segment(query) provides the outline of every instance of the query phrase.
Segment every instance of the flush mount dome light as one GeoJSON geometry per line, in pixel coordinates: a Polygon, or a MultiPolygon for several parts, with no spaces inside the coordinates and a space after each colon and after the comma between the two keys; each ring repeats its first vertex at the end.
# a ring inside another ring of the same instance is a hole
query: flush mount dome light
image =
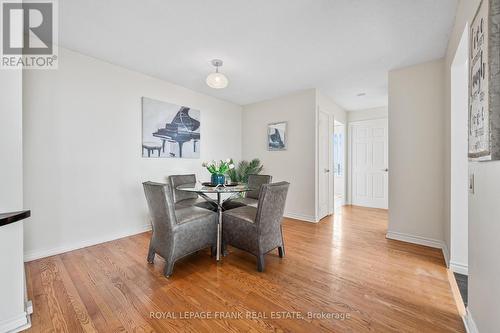
{"type": "Polygon", "coordinates": [[[215,72],[208,75],[206,79],[206,82],[209,87],[216,89],[222,89],[227,87],[228,85],[228,81],[227,77],[223,74],[219,72],[219,67],[223,66],[223,61],[218,59],[215,59],[211,61],[212,64],[215,68],[215,72]]]}

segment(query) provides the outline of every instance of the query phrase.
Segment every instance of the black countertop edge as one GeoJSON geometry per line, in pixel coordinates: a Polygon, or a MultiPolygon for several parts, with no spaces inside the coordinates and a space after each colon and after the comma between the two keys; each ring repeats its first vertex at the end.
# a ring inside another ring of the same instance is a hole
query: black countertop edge
{"type": "Polygon", "coordinates": [[[1,213],[0,216],[0,226],[4,226],[30,217],[31,213],[30,210],[24,210],[24,211],[5,213],[1,213]]]}

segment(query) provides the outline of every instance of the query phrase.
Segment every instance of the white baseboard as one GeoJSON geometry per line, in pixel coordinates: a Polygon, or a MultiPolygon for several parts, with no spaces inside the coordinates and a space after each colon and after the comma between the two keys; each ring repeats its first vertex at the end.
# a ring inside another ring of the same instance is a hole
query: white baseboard
{"type": "Polygon", "coordinates": [[[479,331],[470,311],[467,308],[466,313],[464,320],[464,323],[467,333],[479,333],[479,331]]]}
{"type": "Polygon", "coordinates": [[[403,233],[388,231],[386,235],[386,238],[415,244],[427,246],[429,247],[441,249],[446,263],[446,266],[449,267],[449,252],[447,247],[444,241],[429,238],[418,236],[403,233]]]}
{"type": "Polygon", "coordinates": [[[83,248],[126,237],[130,236],[151,230],[151,226],[149,223],[144,225],[115,233],[87,240],[81,241],[76,243],[63,245],[52,248],[37,250],[24,253],[24,261],[26,262],[59,254],[83,248]]]}
{"type": "Polygon", "coordinates": [[[8,333],[14,332],[18,332],[22,329],[24,329],[29,322],[28,319],[26,312],[24,312],[12,318],[7,319],[0,322],[0,332],[10,332],[8,333]]]}
{"type": "Polygon", "coordinates": [[[31,320],[31,316],[29,313],[27,316],[27,323],[12,330],[7,333],[16,333],[27,330],[27,329],[31,328],[32,325],[31,320]]]}
{"type": "Polygon", "coordinates": [[[452,261],[450,261],[450,265],[449,266],[450,270],[456,273],[462,274],[464,275],[468,275],[468,265],[466,265],[452,261]]]}
{"type": "Polygon", "coordinates": [[[312,223],[316,223],[318,222],[314,216],[312,216],[301,214],[286,212],[285,211],[284,217],[303,221],[312,223]]]}
{"type": "Polygon", "coordinates": [[[429,247],[438,248],[442,249],[444,245],[444,242],[442,241],[429,238],[402,233],[396,232],[388,231],[386,237],[387,238],[406,242],[411,243],[427,246],[429,247]]]}

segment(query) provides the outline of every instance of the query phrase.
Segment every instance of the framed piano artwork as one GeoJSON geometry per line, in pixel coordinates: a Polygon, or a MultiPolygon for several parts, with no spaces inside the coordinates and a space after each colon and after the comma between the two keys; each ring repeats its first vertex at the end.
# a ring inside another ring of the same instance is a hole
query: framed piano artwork
{"type": "Polygon", "coordinates": [[[475,161],[500,160],[500,35],[498,31],[498,23],[500,19],[500,0],[482,0],[470,27],[469,64],[469,92],[468,153],[469,159],[475,161]]]}
{"type": "Polygon", "coordinates": [[[274,123],[268,124],[268,134],[267,138],[268,144],[268,151],[282,151],[287,149],[287,122],[278,122],[274,123]]]}
{"type": "Polygon", "coordinates": [[[145,97],[142,97],[142,157],[149,158],[191,158],[195,159],[200,158],[200,111],[187,106],[183,106],[165,102],[145,97]]]}

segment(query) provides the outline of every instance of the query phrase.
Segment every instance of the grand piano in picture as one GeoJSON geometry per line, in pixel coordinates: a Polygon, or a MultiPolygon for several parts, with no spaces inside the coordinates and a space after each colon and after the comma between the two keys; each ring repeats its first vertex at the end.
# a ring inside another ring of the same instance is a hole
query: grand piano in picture
{"type": "Polygon", "coordinates": [[[274,133],[269,136],[269,144],[270,148],[275,149],[282,149],[286,146],[285,145],[281,137],[279,130],[275,128],[274,131],[274,133]]]}
{"type": "MultiPolygon", "coordinates": [[[[157,131],[153,133],[153,136],[160,138],[162,141],[162,151],[165,152],[165,141],[172,142],[179,144],[179,157],[182,158],[183,150],[183,144],[190,141],[193,141],[193,151],[196,152],[196,145],[200,138],[200,134],[199,130],[201,122],[189,116],[190,108],[183,106],[177,113],[171,123],[166,123],[165,128],[161,128],[157,131]]],[[[171,153],[172,158],[176,156],[171,153]]]]}

